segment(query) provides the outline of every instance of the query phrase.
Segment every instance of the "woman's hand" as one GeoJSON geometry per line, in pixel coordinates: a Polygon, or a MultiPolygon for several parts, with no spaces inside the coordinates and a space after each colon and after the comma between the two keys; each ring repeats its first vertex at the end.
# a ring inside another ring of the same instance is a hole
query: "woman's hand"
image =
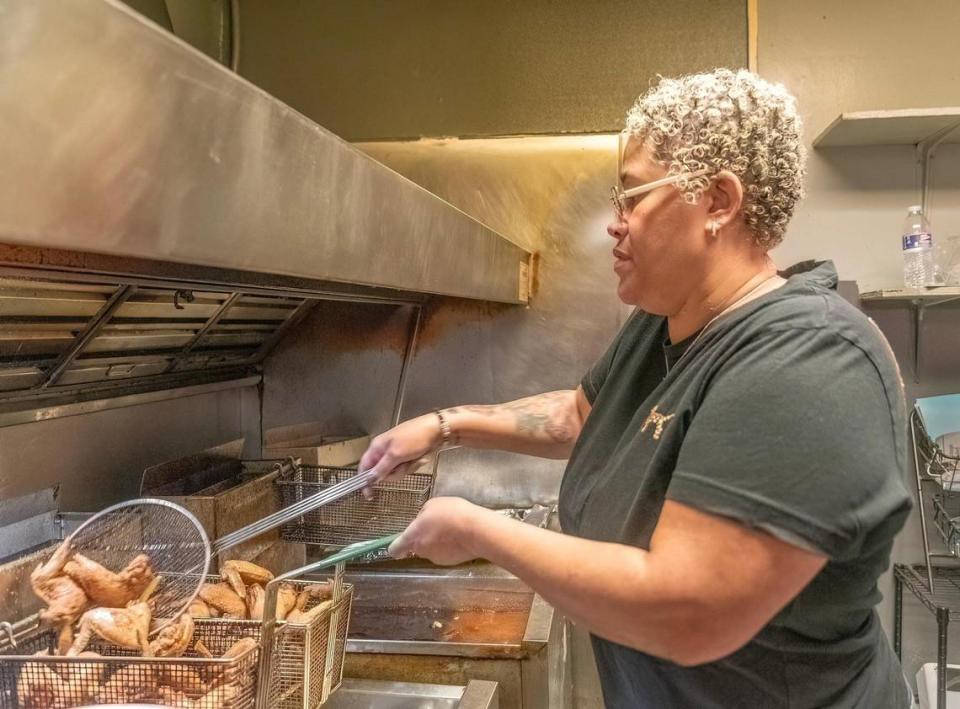
{"type": "Polygon", "coordinates": [[[418,516],[389,548],[389,554],[397,559],[412,555],[426,559],[437,565],[445,566],[454,565],[470,561],[478,557],[475,543],[475,530],[490,520],[488,515],[503,516],[457,497],[439,497],[428,500],[418,516]]]}
{"type": "Polygon", "coordinates": [[[442,435],[437,414],[427,414],[406,421],[374,438],[369,447],[360,460],[360,471],[372,470],[379,482],[393,475],[402,476],[424,456],[439,447],[442,441],[442,435]]]}

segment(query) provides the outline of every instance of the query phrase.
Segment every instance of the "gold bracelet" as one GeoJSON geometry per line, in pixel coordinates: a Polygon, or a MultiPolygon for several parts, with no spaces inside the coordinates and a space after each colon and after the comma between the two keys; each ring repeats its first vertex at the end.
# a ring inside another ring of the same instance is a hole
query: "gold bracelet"
{"type": "Polygon", "coordinates": [[[441,450],[451,446],[453,436],[451,427],[440,409],[437,409],[433,411],[438,416],[440,430],[442,439],[441,444],[441,450]]]}

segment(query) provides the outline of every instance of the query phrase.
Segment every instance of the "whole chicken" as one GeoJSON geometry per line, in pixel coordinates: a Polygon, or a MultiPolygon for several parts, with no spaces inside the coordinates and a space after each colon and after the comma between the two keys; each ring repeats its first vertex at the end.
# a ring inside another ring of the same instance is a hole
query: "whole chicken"
{"type": "Polygon", "coordinates": [[[71,578],[63,573],[70,554],[70,544],[65,540],[46,562],[38,565],[31,574],[31,585],[36,595],[47,604],[47,608],[40,612],[41,621],[59,627],[70,625],[77,619],[89,604],[89,599],[81,587],[71,578]]]}
{"type": "Polygon", "coordinates": [[[84,650],[94,633],[108,642],[124,648],[138,650],[145,656],[150,656],[150,647],[148,640],[151,618],[151,609],[147,602],[135,602],[124,608],[94,608],[84,613],[81,617],[77,636],[67,655],[75,656],[84,650]]]}
{"type": "Polygon", "coordinates": [[[239,560],[227,560],[221,565],[220,574],[224,579],[242,599],[245,599],[245,589],[247,585],[256,584],[264,586],[274,578],[274,574],[267,569],[251,562],[239,560]]]}
{"type": "Polygon", "coordinates": [[[245,601],[226,583],[204,583],[199,590],[199,596],[206,604],[220,611],[223,618],[245,619],[247,611],[245,601]]]}
{"type": "Polygon", "coordinates": [[[151,657],[181,657],[189,646],[194,634],[194,622],[192,617],[185,613],[175,622],[164,627],[155,638],[149,644],[151,657]]]}
{"type": "Polygon", "coordinates": [[[148,556],[141,554],[132,559],[120,572],[115,573],[89,558],[77,553],[63,567],[63,572],[78,583],[94,605],[111,608],[122,608],[132,601],[138,600],[155,576],[148,556]]]}

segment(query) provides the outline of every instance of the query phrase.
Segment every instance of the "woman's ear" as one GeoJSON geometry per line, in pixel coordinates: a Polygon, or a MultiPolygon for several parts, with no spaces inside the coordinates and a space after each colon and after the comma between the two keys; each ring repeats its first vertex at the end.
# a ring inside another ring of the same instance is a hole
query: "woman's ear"
{"type": "Polygon", "coordinates": [[[723,169],[711,180],[710,185],[704,196],[709,198],[707,214],[707,223],[716,225],[716,229],[720,230],[729,225],[736,219],[743,202],[743,186],[739,178],[733,173],[723,169]]]}

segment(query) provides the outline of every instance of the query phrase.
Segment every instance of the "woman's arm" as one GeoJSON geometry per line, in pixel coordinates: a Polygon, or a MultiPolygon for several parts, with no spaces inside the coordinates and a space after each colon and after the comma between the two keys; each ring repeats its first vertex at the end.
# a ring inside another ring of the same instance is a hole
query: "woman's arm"
{"type": "Polygon", "coordinates": [[[413,553],[440,564],[452,564],[483,557],[518,576],[567,617],[597,636],[688,666],[709,662],[729,655],[744,645],[814,578],[826,562],[826,557],[795,546],[737,522],[670,501],[664,505],[649,551],[624,545],[592,541],[531,527],[457,498],[435,498],[389,550],[395,557],[413,553]]]}
{"type": "MultiPolygon", "coordinates": [[[[493,448],[551,458],[568,458],[591,408],[581,388],[573,390],[554,391],[498,405],[468,405],[449,408],[442,411],[451,431],[451,443],[476,448],[493,448]]],[[[440,446],[443,441],[439,418],[434,412],[404,422],[376,437],[360,461],[360,470],[374,469],[379,479],[405,472],[408,464],[440,446]]]]}
{"type": "Polygon", "coordinates": [[[492,448],[548,458],[566,459],[570,455],[590,408],[582,389],[554,391],[502,404],[457,406],[442,411],[448,421],[455,444],[475,448],[492,448]]]}

